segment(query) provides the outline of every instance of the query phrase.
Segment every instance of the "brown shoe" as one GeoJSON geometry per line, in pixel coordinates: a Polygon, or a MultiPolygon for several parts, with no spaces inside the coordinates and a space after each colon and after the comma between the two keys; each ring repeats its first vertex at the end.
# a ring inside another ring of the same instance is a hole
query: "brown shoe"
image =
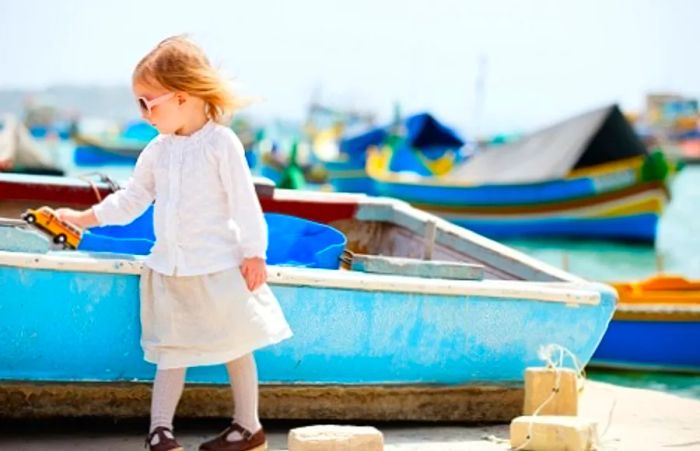
{"type": "Polygon", "coordinates": [[[232,422],[230,426],[222,432],[215,438],[200,445],[199,451],[267,451],[267,444],[264,432],[262,428],[254,434],[236,422],[232,422]],[[238,440],[231,441],[227,440],[228,435],[234,432],[239,432],[242,438],[238,440]]]}
{"type": "Polygon", "coordinates": [[[154,429],[147,437],[145,441],[145,447],[149,448],[149,451],[184,451],[184,449],[175,439],[172,430],[165,427],[159,426],[154,429]],[[156,444],[151,444],[155,435],[159,436],[156,444]]]}

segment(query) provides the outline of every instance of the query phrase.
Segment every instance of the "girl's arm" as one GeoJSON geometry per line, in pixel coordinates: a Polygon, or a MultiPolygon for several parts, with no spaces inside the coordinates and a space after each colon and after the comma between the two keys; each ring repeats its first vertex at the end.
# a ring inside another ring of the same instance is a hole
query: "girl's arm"
{"type": "Polygon", "coordinates": [[[268,241],[267,227],[257,195],[251,173],[246,161],[243,146],[235,134],[231,132],[225,155],[220,166],[220,175],[225,188],[228,194],[231,214],[240,231],[240,241],[244,259],[255,257],[265,260],[268,241]]]}
{"type": "Polygon", "coordinates": [[[135,166],[134,171],[125,188],[109,195],[103,201],[89,209],[79,211],[63,208],[56,211],[59,218],[83,228],[99,225],[122,225],[130,223],[144,212],[153,201],[155,197],[155,185],[153,172],[154,152],[154,140],[140,154],[135,166]]]}
{"type": "Polygon", "coordinates": [[[240,269],[249,290],[254,291],[267,281],[267,273],[265,261],[268,242],[267,233],[267,227],[255,189],[254,183],[244,155],[244,149],[240,141],[233,132],[227,133],[226,153],[220,166],[220,176],[229,198],[229,206],[231,214],[239,229],[240,235],[240,241],[243,257],[240,269]]]}

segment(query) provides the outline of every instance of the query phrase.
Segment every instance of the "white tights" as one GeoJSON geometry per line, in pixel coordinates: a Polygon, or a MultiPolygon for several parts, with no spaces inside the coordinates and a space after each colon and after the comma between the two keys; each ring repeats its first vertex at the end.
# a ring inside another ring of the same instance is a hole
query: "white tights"
{"type": "MultiPolygon", "coordinates": [[[[257,432],[261,427],[258,415],[258,381],[256,365],[252,352],[226,364],[228,374],[234,400],[235,400],[233,418],[236,422],[253,433],[257,432]]],[[[158,370],[154,381],[151,408],[151,419],[150,432],[160,426],[173,430],[173,420],[176,408],[183,391],[185,379],[186,368],[158,370]]],[[[238,432],[233,432],[228,436],[228,440],[236,440],[241,438],[238,432]]]]}

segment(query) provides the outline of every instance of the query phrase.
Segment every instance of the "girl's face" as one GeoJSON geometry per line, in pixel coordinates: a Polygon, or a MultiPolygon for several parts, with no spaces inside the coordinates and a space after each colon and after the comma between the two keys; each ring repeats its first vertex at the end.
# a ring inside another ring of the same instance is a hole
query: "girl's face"
{"type": "Polygon", "coordinates": [[[137,81],[133,83],[133,91],[139,105],[143,119],[147,121],[153,126],[162,134],[173,134],[182,128],[184,124],[185,116],[181,110],[181,106],[185,103],[184,94],[180,93],[172,93],[162,86],[147,84],[137,81]]]}

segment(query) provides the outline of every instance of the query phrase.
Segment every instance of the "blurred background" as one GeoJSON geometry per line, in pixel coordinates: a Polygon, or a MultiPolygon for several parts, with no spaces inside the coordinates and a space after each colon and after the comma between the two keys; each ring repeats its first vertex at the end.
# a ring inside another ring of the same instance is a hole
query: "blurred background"
{"type": "Polygon", "coordinates": [[[187,32],[204,47],[213,62],[241,83],[245,93],[265,98],[244,113],[263,120],[282,118],[303,120],[309,101],[321,101],[340,109],[354,109],[375,113],[378,119],[390,119],[395,101],[407,111],[431,110],[467,136],[528,130],[603,104],[619,102],[626,111],[643,111],[648,92],[669,92],[691,96],[699,94],[700,61],[694,55],[697,4],[691,1],[613,1],[560,2],[543,0],[482,2],[474,1],[295,1],[226,2],[208,1],[122,1],[108,4],[71,0],[59,4],[43,0],[3,1],[0,28],[2,39],[0,84],[2,109],[21,113],[28,96],[36,96],[64,110],[75,110],[84,115],[126,120],[138,115],[128,91],[131,71],[140,58],[166,36],[187,32]]]}
{"type": "MultiPolygon", "coordinates": [[[[258,99],[229,123],[245,143],[251,170],[284,188],[347,191],[396,196],[584,277],[605,282],[630,283],[671,273],[691,284],[700,277],[700,168],[699,116],[700,60],[697,56],[697,20],[700,4],[691,0],[583,1],[309,1],[123,1],[113,2],[27,0],[21,2],[0,0],[0,115],[0,171],[27,174],[79,175],[94,171],[122,183],[129,175],[139,152],[156,132],[141,120],[130,87],[131,71],[141,57],[167,36],[188,33],[235,84],[237,91],[258,99]],[[420,187],[441,185],[459,188],[441,199],[420,187]]],[[[698,376],[598,372],[595,377],[700,397],[698,376]]]]}

